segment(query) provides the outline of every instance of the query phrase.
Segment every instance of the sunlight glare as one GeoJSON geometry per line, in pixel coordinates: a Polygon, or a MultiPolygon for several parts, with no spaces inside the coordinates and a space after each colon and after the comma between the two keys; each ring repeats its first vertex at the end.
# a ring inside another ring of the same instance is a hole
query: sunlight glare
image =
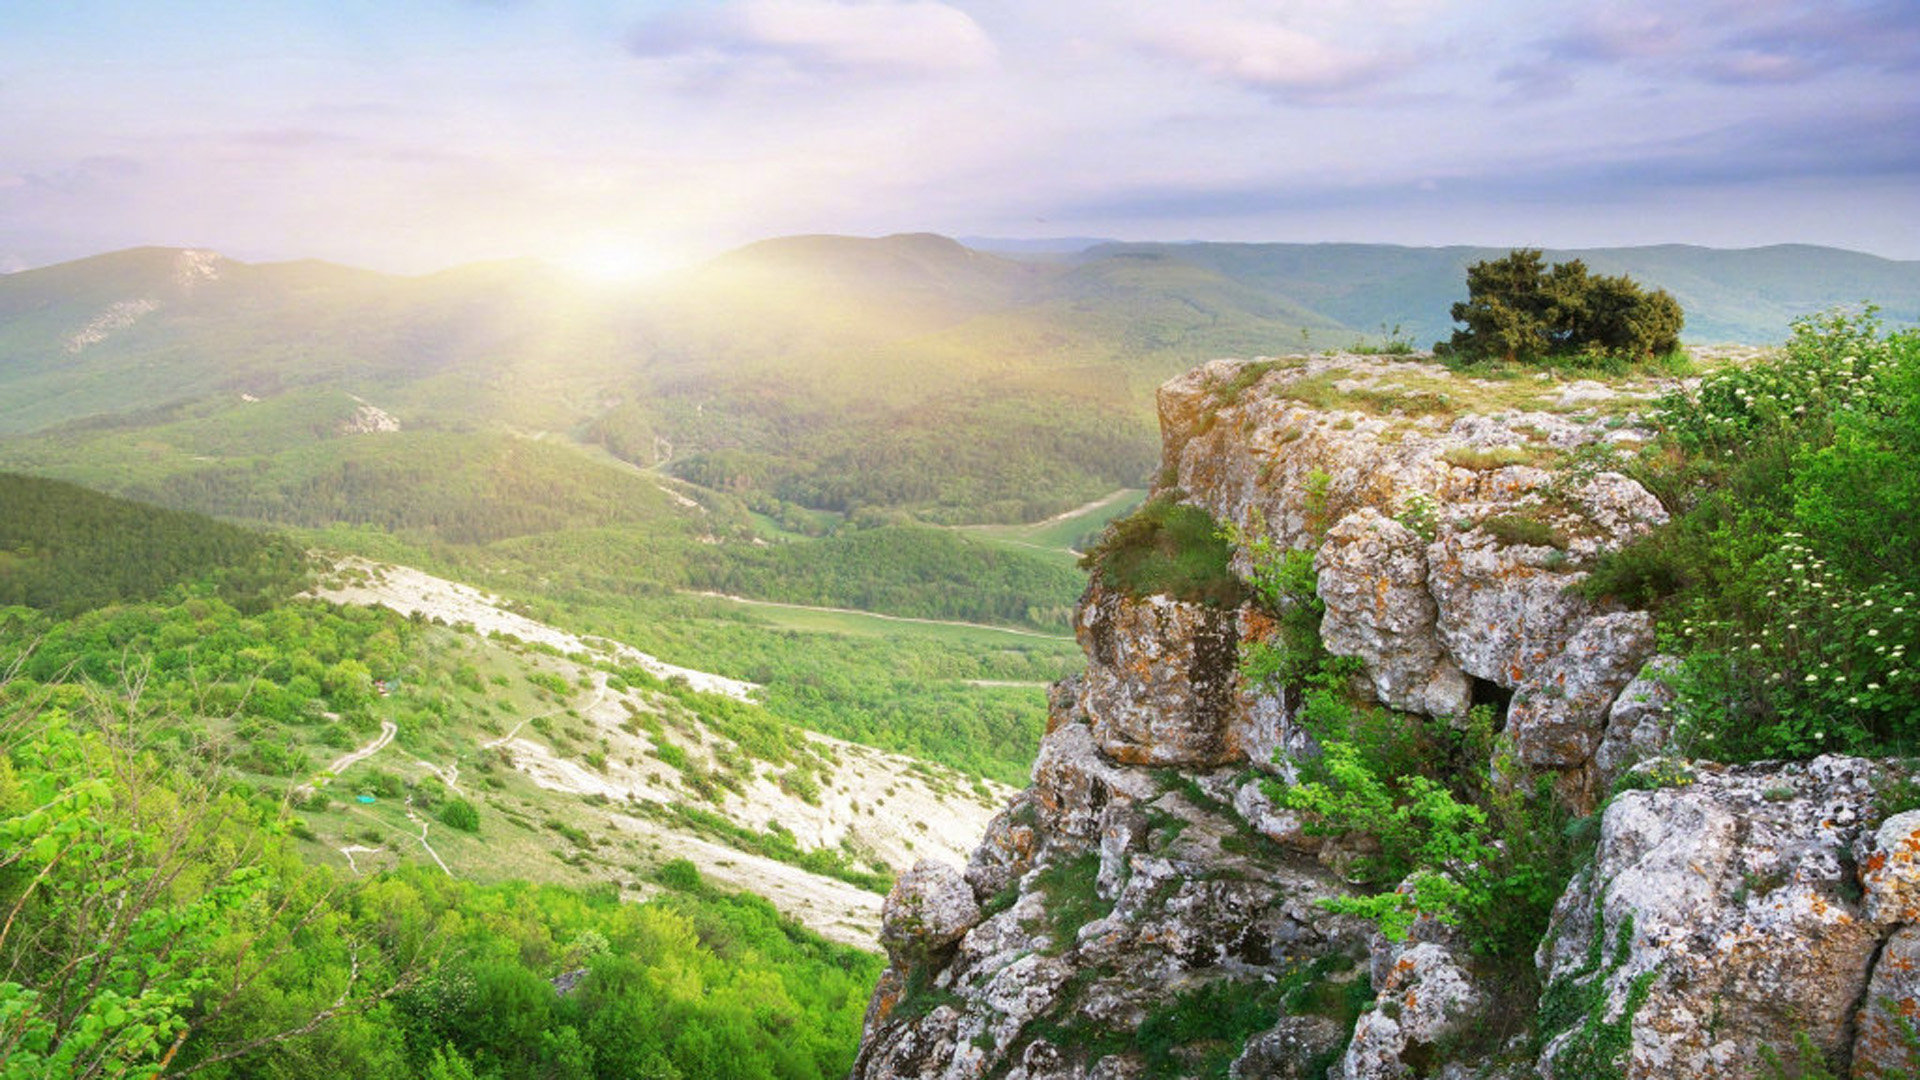
{"type": "Polygon", "coordinates": [[[679,265],[675,260],[636,244],[616,242],[601,242],[579,247],[558,257],[555,261],[571,274],[589,284],[606,287],[625,286],[641,283],[664,274],[679,265]]]}

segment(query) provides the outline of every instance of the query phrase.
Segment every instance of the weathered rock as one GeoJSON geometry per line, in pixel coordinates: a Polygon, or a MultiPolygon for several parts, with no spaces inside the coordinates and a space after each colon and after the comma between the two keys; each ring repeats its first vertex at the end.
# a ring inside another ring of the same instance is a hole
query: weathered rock
{"type": "Polygon", "coordinates": [[[1649,659],[1616,697],[1608,712],[1605,732],[1593,759],[1596,784],[1602,790],[1608,789],[1616,779],[1638,762],[1668,753],[1672,732],[1671,707],[1676,695],[1665,680],[1678,669],[1679,659],[1669,656],[1656,656],[1649,659]]]}
{"type": "MultiPolygon", "coordinates": [[[[1093,588],[1084,596],[1075,627],[1091,663],[1084,675],[1055,685],[1032,785],[994,825],[967,868],[965,894],[990,910],[935,920],[943,930],[909,933],[876,994],[854,1079],[1136,1080],[1152,1073],[1144,1050],[1111,1041],[1194,994],[1257,993],[1308,968],[1335,982],[1372,977],[1376,1000],[1349,1032],[1323,1017],[1290,1016],[1249,1037],[1230,1068],[1234,1077],[1304,1077],[1347,1045],[1336,1075],[1487,1080],[1527,1076],[1754,1077],[1764,1047],[1791,1058],[1801,1032],[1838,1068],[1853,1054],[1860,1076],[1894,1067],[1895,1013],[1920,1014],[1920,865],[1920,822],[1893,821],[1870,843],[1871,765],[1847,758],[1741,770],[1658,761],[1642,768],[1673,786],[1622,794],[1604,815],[1598,854],[1562,897],[1537,960],[1546,984],[1540,1057],[1526,1037],[1486,1046],[1496,987],[1476,984],[1467,948],[1427,919],[1404,942],[1368,948],[1371,929],[1320,904],[1350,891],[1332,869],[1379,846],[1364,835],[1324,843],[1268,796],[1246,764],[1281,774],[1316,751],[1282,693],[1245,685],[1236,646],[1274,634],[1274,619],[1250,605],[1235,612],[1093,588]],[[1876,1019],[1875,994],[1895,1003],[1876,1019]]],[[[1664,509],[1637,483],[1604,467],[1616,431],[1605,421],[1542,411],[1455,416],[1433,387],[1458,377],[1433,364],[1315,356],[1258,367],[1219,361],[1167,383],[1160,395],[1165,457],[1161,486],[1279,548],[1314,552],[1329,648],[1366,666],[1361,691],[1394,708],[1439,717],[1512,693],[1507,726],[1522,767],[1554,774],[1558,791],[1586,800],[1641,758],[1667,750],[1669,723],[1646,615],[1616,612],[1567,591],[1594,557],[1664,520],[1664,509]],[[1357,405],[1348,411],[1310,406],[1331,387],[1357,405]],[[1552,545],[1512,543],[1531,523],[1552,545]]],[[[1179,1052],[1218,1054],[1212,1040],[1179,1052]]]]}
{"type": "Polygon", "coordinates": [[[1146,814],[1133,803],[1112,803],[1103,811],[1099,844],[1100,863],[1096,886],[1100,896],[1111,901],[1116,898],[1128,874],[1128,861],[1130,856],[1144,847],[1147,835],[1146,814]]]}
{"type": "Polygon", "coordinates": [[[1905,926],[1895,932],[1880,952],[1855,1021],[1856,1034],[1852,1049],[1852,1077],[1870,1080],[1911,1078],[1920,1067],[1920,1053],[1916,1053],[1913,1034],[1920,1029],[1920,926],[1905,926]]]}
{"type": "Polygon", "coordinates": [[[1775,768],[1663,767],[1678,786],[1624,793],[1609,804],[1595,858],[1560,899],[1538,958],[1546,990],[1543,1022],[1558,1025],[1538,1062],[1544,1074],[1562,1080],[1583,1077],[1605,1064],[1613,1028],[1624,1047],[1619,1062],[1626,1078],[1760,1076],[1762,1047],[1789,1053],[1800,1033],[1837,1061],[1850,1047],[1852,1017],[1881,938],[1856,901],[1850,853],[1871,807],[1873,765],[1860,759],[1828,757],[1775,768]]]}
{"type": "Polygon", "coordinates": [[[1305,819],[1299,814],[1275,803],[1258,779],[1250,779],[1235,790],[1232,799],[1233,808],[1257,833],[1286,846],[1307,852],[1316,851],[1321,845],[1323,838],[1307,834],[1305,819]]]}
{"type": "Polygon", "coordinates": [[[1877,923],[1920,923],[1920,811],[1907,811],[1887,818],[1874,833],[1871,849],[1861,865],[1866,917],[1877,923]]]}
{"type": "Polygon", "coordinates": [[[1488,1022],[1482,1014],[1489,996],[1472,980],[1469,966],[1458,951],[1453,928],[1427,916],[1418,919],[1404,941],[1394,942],[1377,933],[1372,940],[1369,977],[1376,994],[1375,1003],[1358,1017],[1340,1069],[1345,1080],[1378,1080],[1423,1075],[1431,1065],[1435,1049],[1488,1022]]]}
{"type": "Polygon", "coordinates": [[[1100,754],[1088,725],[1072,723],[1061,726],[1043,738],[1032,774],[1031,797],[1039,817],[1048,832],[1089,840],[1098,835],[1101,811],[1114,799],[1145,799],[1157,794],[1157,787],[1148,771],[1115,764],[1100,754]]]}
{"type": "Polygon", "coordinates": [[[1567,591],[1569,575],[1546,567],[1551,549],[1501,545],[1483,531],[1476,529],[1463,533],[1445,529],[1428,550],[1428,581],[1437,606],[1437,628],[1448,653],[1467,674],[1514,689],[1558,654],[1577,629],[1595,612],[1592,603],[1567,591]]]}
{"type": "Polygon", "coordinates": [[[1471,682],[1448,655],[1437,633],[1437,609],[1427,586],[1426,541],[1403,524],[1372,509],[1364,507],[1346,517],[1329,532],[1315,559],[1319,596],[1326,608],[1320,631],[1329,653],[1362,659],[1379,701],[1397,708],[1435,716],[1464,714],[1471,702],[1471,682]]]}
{"type": "Polygon", "coordinates": [[[1023,792],[992,820],[979,845],[969,857],[964,877],[981,904],[1007,888],[1032,867],[1038,844],[1034,823],[1037,815],[1030,792],[1023,792]]]}
{"type": "Polygon", "coordinates": [[[924,859],[897,880],[884,905],[881,941],[895,967],[903,968],[935,962],[971,928],[980,921],[980,909],[973,892],[962,874],[950,866],[924,859]]]}
{"type": "MultiPolygon", "coordinates": [[[[1226,732],[1227,745],[1234,754],[1260,770],[1292,779],[1292,760],[1315,751],[1311,736],[1298,726],[1282,689],[1251,685],[1243,676],[1239,681],[1235,714],[1230,718],[1226,732]]],[[[1241,643],[1272,640],[1276,632],[1275,621],[1253,604],[1241,606],[1237,614],[1238,637],[1241,643]]]]}
{"type": "Polygon", "coordinates": [[[1236,613],[1159,595],[1136,599],[1095,584],[1076,612],[1076,632],[1091,661],[1083,677],[1080,706],[1102,751],[1113,760],[1127,764],[1208,767],[1232,761],[1237,756],[1226,735],[1238,707],[1238,638],[1236,613]]]}
{"type": "Polygon", "coordinates": [[[1230,1080],[1324,1080],[1325,1068],[1321,1063],[1336,1052],[1347,1039],[1349,1031],[1324,1016],[1281,1016],[1270,1030],[1250,1037],[1240,1056],[1228,1067],[1230,1080]]]}
{"type": "MultiPolygon", "coordinates": [[[[1621,612],[1590,618],[1575,631],[1558,654],[1528,673],[1511,702],[1506,727],[1520,762],[1535,768],[1578,770],[1587,767],[1604,735],[1609,708],[1654,648],[1653,618],[1644,612],[1621,612]]],[[[1577,801],[1587,811],[1592,805],[1590,790],[1577,801]]]]}

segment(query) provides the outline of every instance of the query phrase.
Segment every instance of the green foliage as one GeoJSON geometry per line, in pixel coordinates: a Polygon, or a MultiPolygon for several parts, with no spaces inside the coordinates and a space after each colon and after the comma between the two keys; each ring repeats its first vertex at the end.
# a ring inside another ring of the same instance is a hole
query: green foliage
{"type": "Polygon", "coordinates": [[[1724,759],[1799,757],[1827,751],[1895,754],[1920,745],[1920,674],[1906,658],[1920,647],[1920,548],[1911,522],[1920,494],[1908,465],[1920,449],[1920,333],[1882,335],[1870,309],[1802,320],[1780,356],[1709,375],[1694,394],[1676,394],[1663,401],[1664,447],[1642,470],[1675,514],[1670,525],[1602,560],[1583,589],[1654,605],[1667,639],[1685,658],[1676,682],[1682,745],[1724,759]]]}
{"type": "Polygon", "coordinates": [[[1071,859],[1055,862],[1043,867],[1035,879],[1037,889],[1046,897],[1049,916],[1052,953],[1058,954],[1071,948],[1081,927],[1107,916],[1112,911],[1113,901],[1102,898],[1097,889],[1099,854],[1095,851],[1071,859]]]}
{"type": "Polygon", "coordinates": [[[176,587],[207,583],[229,601],[257,610],[300,589],[306,580],[305,558],[297,546],[283,539],[186,513],[116,499],[65,483],[0,472],[0,605],[22,604],[65,616],[119,602],[155,599],[176,587]]]}
{"type": "Polygon", "coordinates": [[[469,833],[478,833],[480,828],[479,812],[473,804],[463,798],[455,798],[445,803],[439,811],[438,818],[444,824],[452,828],[469,833]]]}
{"type": "Polygon", "coordinates": [[[1247,549],[1250,566],[1250,585],[1255,598],[1276,621],[1278,630],[1271,638],[1242,641],[1240,662],[1241,676],[1248,686],[1270,692],[1303,686],[1331,662],[1319,634],[1325,606],[1317,595],[1317,577],[1311,551],[1296,549],[1276,551],[1271,538],[1258,531],[1251,537],[1229,528],[1229,541],[1247,549]]]}
{"type": "Polygon", "coordinates": [[[1519,249],[1500,259],[1474,263],[1467,271],[1468,300],[1452,305],[1451,317],[1466,327],[1455,331],[1450,341],[1436,345],[1436,351],[1465,364],[1487,361],[1534,364],[1553,362],[1574,368],[1613,367],[1650,360],[1677,350],[1683,315],[1676,301],[1662,289],[1647,293],[1628,277],[1591,276],[1579,258],[1545,267],[1539,250],[1519,249]]]}
{"type": "Polygon", "coordinates": [[[1422,914],[1460,926],[1473,950],[1501,962],[1523,963],[1529,957],[1583,848],[1548,787],[1527,791],[1493,782],[1486,772],[1490,759],[1496,772],[1516,768],[1493,733],[1493,712],[1481,706],[1457,723],[1444,719],[1428,721],[1374,707],[1353,705],[1324,677],[1305,697],[1300,719],[1323,747],[1320,757],[1294,762],[1301,782],[1274,790],[1278,802],[1308,815],[1310,831],[1349,840],[1361,839],[1368,854],[1358,857],[1348,873],[1385,891],[1328,905],[1375,921],[1388,936],[1399,937],[1422,914]]]}
{"type": "Polygon", "coordinates": [[[865,529],[851,529],[814,541],[757,546],[737,545],[704,548],[690,556],[685,581],[694,588],[786,602],[842,607],[908,616],[1066,629],[1073,601],[1085,580],[1070,564],[1028,551],[976,540],[951,530],[897,524],[865,529]]]}
{"type": "Polygon", "coordinates": [[[580,891],[518,883],[484,887],[452,879],[432,866],[344,881],[292,854],[279,807],[219,789],[218,773],[157,752],[152,737],[176,719],[86,686],[34,684],[17,676],[0,688],[0,901],[9,913],[0,940],[0,1077],[155,1077],[205,1069],[212,1076],[493,1077],[497,1080],[842,1076],[849,1070],[868,991],[881,966],[879,957],[824,943],[761,900],[714,891],[686,864],[660,873],[678,892],[644,904],[618,903],[615,889],[580,891]],[[557,992],[554,977],[576,972],[572,992],[557,992]]]}
{"type": "Polygon", "coordinates": [[[655,817],[718,840],[738,850],[796,866],[815,874],[838,879],[883,896],[890,892],[895,880],[891,873],[862,869],[844,852],[826,848],[802,849],[791,832],[776,827],[763,831],[749,829],[713,812],[680,804],[640,801],[629,806],[632,812],[655,817]]]}
{"type": "Polygon", "coordinates": [[[1630,1046],[1633,1021],[1647,999],[1656,970],[1645,971],[1633,979],[1618,1015],[1609,1018],[1607,983],[1624,965],[1631,952],[1634,924],[1630,914],[1619,921],[1610,956],[1603,957],[1604,943],[1596,907],[1595,925],[1583,966],[1549,984],[1542,993],[1535,1023],[1536,1038],[1542,1043],[1565,1031],[1572,1031],[1555,1056],[1556,1070],[1596,1080],[1617,1080],[1624,1075],[1625,1055],[1630,1046]]]}
{"type": "Polygon", "coordinates": [[[1492,516],[1480,522],[1478,527],[1502,546],[1526,545],[1551,547],[1564,551],[1568,545],[1568,539],[1549,523],[1530,513],[1512,513],[1492,516]]]}
{"type": "Polygon", "coordinates": [[[1180,502],[1178,492],[1168,491],[1152,499],[1131,516],[1113,522],[1098,542],[1081,560],[1081,567],[1096,573],[1107,587],[1138,597],[1160,594],[1231,609],[1241,602],[1245,590],[1229,567],[1233,548],[1221,534],[1221,528],[1204,509],[1180,502]]]}

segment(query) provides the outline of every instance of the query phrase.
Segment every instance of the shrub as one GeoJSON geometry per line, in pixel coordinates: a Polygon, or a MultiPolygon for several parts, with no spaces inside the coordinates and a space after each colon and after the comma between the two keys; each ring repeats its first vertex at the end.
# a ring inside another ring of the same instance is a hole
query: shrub
{"type": "Polygon", "coordinates": [[[1244,597],[1244,588],[1229,566],[1233,550],[1216,521],[1202,508],[1178,502],[1179,491],[1167,491],[1147,502],[1135,513],[1111,523],[1099,542],[1080,560],[1080,566],[1097,574],[1104,585],[1135,597],[1164,594],[1183,600],[1227,608],[1237,607],[1244,597]]]}
{"type": "Polygon", "coordinates": [[[1568,544],[1567,538],[1547,522],[1526,514],[1504,514],[1487,518],[1479,524],[1479,528],[1488,534],[1501,546],[1542,546],[1565,550],[1568,544]]]}
{"type": "Polygon", "coordinates": [[[1592,276],[1580,259],[1544,267],[1540,250],[1520,249],[1501,259],[1478,262],[1467,269],[1468,300],[1452,305],[1451,318],[1466,325],[1447,342],[1436,343],[1435,352],[1468,364],[1487,360],[1535,364],[1553,360],[1577,368],[1611,367],[1650,360],[1676,351],[1684,317],[1678,303],[1664,290],[1647,291],[1627,277],[1592,276]]]}
{"type": "Polygon", "coordinates": [[[1656,608],[1669,649],[1685,655],[1676,682],[1681,736],[1694,751],[1732,760],[1847,751],[1877,755],[1920,746],[1920,674],[1906,660],[1920,649],[1920,540],[1911,524],[1920,489],[1911,463],[1920,452],[1920,332],[1882,335],[1870,307],[1863,312],[1837,311],[1798,321],[1786,347],[1773,358],[1712,374],[1692,393],[1673,393],[1661,403],[1662,446],[1639,472],[1675,514],[1669,525],[1600,560],[1582,590],[1656,608]]]}
{"type": "Polygon", "coordinates": [[[462,798],[456,798],[447,802],[441,809],[438,816],[441,822],[451,828],[468,833],[477,833],[479,829],[479,814],[477,808],[470,802],[462,798]]]}

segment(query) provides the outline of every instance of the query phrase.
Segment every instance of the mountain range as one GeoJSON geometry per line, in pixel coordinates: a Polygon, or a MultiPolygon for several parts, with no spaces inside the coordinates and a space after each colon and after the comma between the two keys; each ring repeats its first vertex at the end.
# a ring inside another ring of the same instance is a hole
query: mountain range
{"type": "MultiPolygon", "coordinates": [[[[203,252],[145,247],[0,277],[0,436],[166,427],[187,414],[242,427],[242,406],[286,404],[329,431],[369,402],[405,425],[556,433],[768,509],[786,504],[843,514],[876,506],[946,523],[1034,520],[1143,479],[1152,459],[1151,391],[1165,378],[1200,360],[1398,342],[1417,346],[1448,335],[1448,307],[1464,295],[1464,268],[1501,250],[1346,244],[1092,243],[997,254],[931,234],[870,239],[804,235],[756,243],[642,288],[587,290],[558,269],[533,261],[477,264],[410,279],[313,261],[250,265],[203,252]]],[[[1838,304],[1874,301],[1896,325],[1920,319],[1920,265],[1814,246],[1781,246],[1736,251],[1673,246],[1548,252],[1672,291],[1686,309],[1688,341],[1779,341],[1793,319],[1838,304]]]]}

